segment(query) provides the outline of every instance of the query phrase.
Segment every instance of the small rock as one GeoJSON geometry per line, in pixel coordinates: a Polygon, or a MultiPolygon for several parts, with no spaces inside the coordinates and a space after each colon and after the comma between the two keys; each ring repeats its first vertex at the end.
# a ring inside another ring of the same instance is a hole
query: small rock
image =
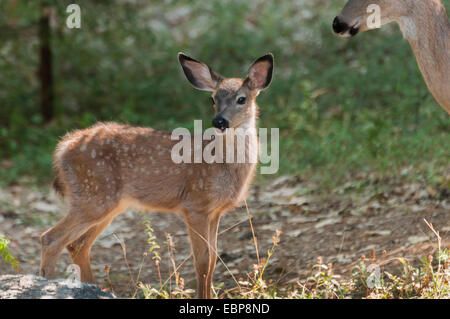
{"type": "Polygon", "coordinates": [[[40,211],[47,212],[56,212],[60,209],[59,208],[57,205],[53,204],[51,204],[41,201],[42,202],[37,202],[32,205],[32,209],[33,208],[40,211]]]}
{"type": "Polygon", "coordinates": [[[332,225],[341,222],[341,218],[330,218],[321,221],[315,225],[315,228],[320,228],[328,225],[332,225]]]}
{"type": "Polygon", "coordinates": [[[305,231],[304,229],[298,229],[293,231],[287,232],[288,237],[289,236],[290,237],[294,237],[294,238],[299,236],[299,235],[305,231]]]}
{"type": "Polygon", "coordinates": [[[364,234],[364,236],[368,237],[373,236],[386,236],[391,234],[391,231],[389,230],[375,230],[371,231],[366,231],[364,234]]]}
{"type": "Polygon", "coordinates": [[[408,241],[412,244],[414,244],[422,242],[429,240],[428,236],[410,236],[409,238],[408,236],[408,241]]]}

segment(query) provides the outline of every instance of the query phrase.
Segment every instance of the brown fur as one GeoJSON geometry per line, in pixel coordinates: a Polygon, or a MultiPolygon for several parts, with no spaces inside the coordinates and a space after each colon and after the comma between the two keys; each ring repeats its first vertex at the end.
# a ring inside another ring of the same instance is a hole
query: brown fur
{"type": "Polygon", "coordinates": [[[62,197],[64,197],[65,196],[62,182],[61,182],[57,172],[55,172],[55,177],[52,183],[52,186],[55,192],[62,197]]]}
{"type": "Polygon", "coordinates": [[[414,53],[420,70],[430,91],[438,103],[450,114],[450,24],[445,9],[440,0],[350,0],[345,6],[338,17],[340,21],[352,26],[356,24],[360,25],[359,32],[368,30],[366,21],[368,14],[365,10],[369,4],[378,4],[381,9],[382,25],[394,21],[398,23],[405,37],[409,42],[414,53]]]}
{"type": "MultiPolygon", "coordinates": [[[[179,212],[183,213],[189,231],[197,275],[199,298],[210,298],[213,272],[215,267],[217,252],[217,232],[220,218],[223,213],[241,204],[245,197],[255,174],[256,163],[174,163],[171,158],[171,149],[179,141],[172,141],[169,132],[157,131],[149,128],[128,126],[115,123],[98,123],[92,127],[67,134],[58,144],[54,154],[55,190],[65,196],[69,206],[68,214],[53,227],[42,234],[41,274],[52,278],[57,258],[66,246],[74,263],[80,265],[82,281],[95,282],[90,265],[90,249],[95,240],[117,215],[130,207],[152,211],[179,212]]],[[[213,96],[220,89],[228,93],[223,96],[228,98],[240,90],[246,93],[249,100],[245,106],[236,107],[235,100],[226,102],[229,106],[219,105],[216,111],[226,113],[232,127],[248,126],[256,128],[257,106],[255,100],[258,93],[262,88],[250,89],[243,87],[245,81],[241,79],[222,79],[211,89],[213,96]]],[[[245,153],[257,152],[257,148],[249,147],[258,143],[256,134],[248,139],[245,144],[245,153]]],[[[225,146],[228,139],[236,137],[227,133],[216,137],[218,142],[221,138],[225,146]]],[[[190,76],[205,75],[204,70],[193,70],[190,76]]],[[[205,85],[206,77],[199,81],[201,85],[205,85]]],[[[189,66],[196,63],[189,60],[189,66]]]]}

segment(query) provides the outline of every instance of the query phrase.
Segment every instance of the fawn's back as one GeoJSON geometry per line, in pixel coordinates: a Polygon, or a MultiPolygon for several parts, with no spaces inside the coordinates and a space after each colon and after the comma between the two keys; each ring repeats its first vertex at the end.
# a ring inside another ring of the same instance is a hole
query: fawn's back
{"type": "Polygon", "coordinates": [[[198,210],[208,210],[215,207],[233,207],[239,200],[239,194],[244,193],[254,173],[256,164],[198,163],[173,163],[171,156],[172,148],[177,141],[171,139],[170,132],[158,131],[150,128],[134,127],[112,123],[100,123],[90,128],[69,133],[60,142],[54,155],[55,188],[72,202],[82,203],[90,211],[101,213],[112,209],[121,202],[127,206],[135,206],[149,210],[173,211],[198,210]],[[239,172],[247,171],[243,177],[239,172]]]}

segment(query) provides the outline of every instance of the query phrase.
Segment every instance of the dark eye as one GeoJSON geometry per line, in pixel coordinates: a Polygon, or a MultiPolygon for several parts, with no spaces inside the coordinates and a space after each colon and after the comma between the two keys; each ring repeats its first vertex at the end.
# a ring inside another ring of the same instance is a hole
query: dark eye
{"type": "Polygon", "coordinates": [[[239,99],[238,97],[237,103],[242,105],[243,104],[247,103],[246,102],[246,98],[244,97],[240,97],[239,99]]]}

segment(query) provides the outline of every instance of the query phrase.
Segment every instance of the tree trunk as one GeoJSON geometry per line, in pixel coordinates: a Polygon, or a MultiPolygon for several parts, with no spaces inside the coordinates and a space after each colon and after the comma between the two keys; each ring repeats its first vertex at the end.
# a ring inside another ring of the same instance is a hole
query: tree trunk
{"type": "Polygon", "coordinates": [[[53,89],[52,57],[51,44],[50,15],[50,9],[47,7],[43,7],[42,15],[39,21],[40,58],[39,74],[40,86],[41,114],[45,123],[49,122],[53,117],[53,102],[54,98],[53,89]]]}

